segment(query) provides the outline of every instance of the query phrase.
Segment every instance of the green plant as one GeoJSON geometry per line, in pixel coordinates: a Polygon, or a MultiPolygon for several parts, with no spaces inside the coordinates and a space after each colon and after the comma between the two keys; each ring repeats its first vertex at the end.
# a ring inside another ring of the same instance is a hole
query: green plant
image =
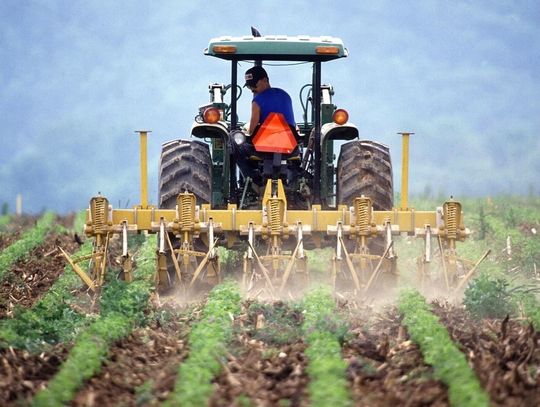
{"type": "Polygon", "coordinates": [[[11,216],[6,214],[7,215],[0,215],[0,230],[1,230],[5,227],[10,223],[12,218],[11,216]]]}
{"type": "Polygon", "coordinates": [[[111,343],[129,334],[132,328],[132,322],[128,317],[115,313],[97,321],[79,335],[74,346],[70,352],[68,359],[63,363],[60,370],[49,383],[46,389],[39,392],[33,400],[32,405],[37,406],[47,406],[64,404],[70,401],[84,381],[94,375],[99,369],[108,352],[108,348],[111,343]]]}
{"type": "Polygon", "coordinates": [[[525,293],[520,296],[520,301],[523,307],[523,310],[528,319],[530,320],[536,330],[540,332],[540,306],[535,296],[531,293],[525,293]]]}
{"type": "Polygon", "coordinates": [[[135,406],[142,406],[146,405],[156,398],[153,393],[154,384],[155,386],[154,380],[150,379],[139,386],[135,388],[135,406]]]}
{"type": "Polygon", "coordinates": [[[344,320],[336,312],[336,305],[328,288],[321,288],[312,289],[305,297],[302,303],[304,310],[304,322],[302,328],[305,334],[309,334],[313,331],[326,331],[330,333],[341,342],[348,331],[348,327],[344,320]]]}
{"type": "Polygon", "coordinates": [[[82,234],[84,230],[84,226],[86,221],[86,210],[84,210],[77,212],[77,213],[74,220],[72,228],[74,232],[78,234],[82,234]]]}
{"type": "Polygon", "coordinates": [[[315,276],[318,274],[321,276],[326,276],[328,273],[328,266],[331,262],[334,255],[334,248],[326,247],[328,248],[316,249],[312,249],[307,251],[307,255],[309,264],[309,272],[315,276]]]}
{"type": "Polygon", "coordinates": [[[511,255],[505,252],[499,257],[499,262],[508,270],[519,270],[527,277],[533,276],[535,268],[540,262],[540,241],[534,233],[533,228],[538,229],[540,218],[539,201],[535,199],[524,200],[516,198],[499,200],[495,204],[491,204],[486,211],[485,219],[486,227],[486,236],[492,246],[503,249],[506,245],[507,238],[510,238],[511,255]]]}
{"type": "Polygon", "coordinates": [[[478,238],[479,240],[483,240],[486,238],[487,230],[486,218],[484,210],[484,207],[481,205],[478,210],[478,215],[479,229],[478,238]]]}
{"type": "Polygon", "coordinates": [[[255,302],[249,306],[248,313],[248,317],[253,321],[257,319],[259,315],[264,316],[265,323],[264,326],[257,329],[253,329],[252,336],[257,339],[262,340],[267,344],[278,345],[294,342],[300,338],[301,334],[300,326],[301,316],[301,311],[298,305],[292,306],[284,302],[276,302],[271,304],[255,302]]]}
{"type": "Polygon", "coordinates": [[[240,394],[236,399],[236,404],[240,407],[253,407],[256,405],[255,404],[248,396],[244,394],[240,394]]]}
{"type": "Polygon", "coordinates": [[[486,273],[481,273],[477,278],[470,282],[464,294],[463,304],[468,312],[475,317],[480,318],[503,318],[508,314],[515,314],[515,306],[508,281],[502,278],[492,278],[486,273]]]}
{"type": "Polygon", "coordinates": [[[242,260],[241,252],[236,250],[229,250],[222,246],[220,246],[216,249],[219,257],[219,261],[223,271],[228,273],[233,271],[239,269],[239,265],[241,264],[242,260]]]}

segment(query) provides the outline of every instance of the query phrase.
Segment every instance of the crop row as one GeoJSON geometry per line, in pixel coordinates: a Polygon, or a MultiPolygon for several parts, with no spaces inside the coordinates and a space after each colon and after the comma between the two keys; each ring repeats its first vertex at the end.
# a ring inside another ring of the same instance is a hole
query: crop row
{"type": "MultiPolygon", "coordinates": [[[[37,350],[47,343],[67,342],[73,338],[84,318],[72,309],[69,302],[72,297],[72,291],[81,287],[81,280],[72,270],[70,266],[66,265],[63,272],[42,298],[37,301],[32,308],[17,311],[14,318],[0,321],[0,345],[9,346],[33,350],[37,350]]],[[[87,240],[73,256],[79,257],[89,255],[92,249],[91,242],[87,240]]],[[[82,212],[77,215],[73,226],[73,230],[82,230],[82,225],[86,214],[82,212]]],[[[88,260],[80,264],[85,268],[88,264],[88,260]]]]}
{"type": "MultiPolygon", "coordinates": [[[[74,345],[59,372],[34,399],[34,405],[56,405],[69,402],[84,382],[98,372],[111,344],[129,334],[135,325],[143,323],[143,317],[154,282],[155,266],[155,238],[150,238],[145,241],[137,256],[136,280],[129,284],[111,278],[102,291],[100,316],[82,315],[74,310],[72,292],[82,286],[78,276],[68,267],[44,297],[32,308],[17,314],[15,319],[0,321],[0,344],[38,350],[43,343],[71,342],[75,338],[74,345]]],[[[194,325],[189,338],[189,358],[179,365],[175,388],[166,405],[206,405],[212,393],[214,380],[222,369],[227,353],[227,347],[234,333],[234,321],[240,310],[241,298],[235,283],[226,283],[218,286],[210,293],[200,320],[194,325]]],[[[300,305],[304,311],[301,332],[307,345],[305,354],[308,361],[306,369],[309,376],[308,388],[310,405],[319,406],[327,405],[344,406],[352,404],[349,386],[346,376],[347,363],[342,359],[340,342],[347,330],[347,324],[338,318],[339,312],[329,291],[317,290],[308,294],[300,305]]],[[[400,297],[399,308],[411,339],[420,346],[425,362],[433,366],[435,376],[447,385],[450,401],[455,405],[488,405],[489,401],[464,356],[452,341],[446,329],[432,312],[422,296],[416,292],[406,292],[400,297]]],[[[533,322],[539,320],[540,312],[533,296],[531,302],[522,302],[533,322]]],[[[92,245],[88,242],[82,246],[76,257],[89,253],[92,245]]],[[[33,229],[24,234],[21,240],[25,240],[32,230],[44,227],[45,215],[33,229]]]]}
{"type": "MultiPolygon", "coordinates": [[[[137,275],[143,279],[127,285],[118,281],[111,281],[103,293],[101,317],[78,335],[75,344],[60,371],[49,383],[47,389],[39,393],[33,401],[34,405],[56,405],[70,401],[83,382],[98,372],[112,342],[128,335],[136,323],[140,322],[153,283],[154,263],[150,261],[144,266],[144,259],[153,259],[154,244],[145,244],[138,258],[137,275]],[[145,269],[148,273],[141,273],[141,269],[145,269]]],[[[233,331],[233,321],[239,312],[240,296],[234,284],[223,284],[215,288],[210,294],[202,314],[202,319],[194,325],[189,338],[189,358],[180,365],[175,389],[165,405],[206,405],[213,390],[212,382],[222,368],[233,331]]],[[[324,405],[347,406],[352,404],[349,386],[345,373],[347,366],[341,355],[340,339],[347,330],[347,325],[337,317],[339,313],[329,292],[319,290],[308,294],[301,304],[303,315],[302,331],[307,345],[305,353],[308,362],[306,370],[310,378],[308,387],[310,404],[314,406],[324,405]]],[[[415,293],[402,296],[400,308],[412,339],[420,345],[426,361],[435,367],[435,375],[448,385],[450,400],[456,405],[488,405],[479,401],[483,395],[473,372],[467,373],[465,358],[451,342],[446,331],[430,312],[423,298],[415,293]],[[461,364],[454,361],[462,358],[461,364]]]]}
{"type": "Polygon", "coordinates": [[[25,232],[22,237],[0,252],[0,282],[4,277],[7,272],[8,272],[11,265],[28,254],[31,250],[41,244],[44,240],[48,232],[54,227],[55,216],[52,212],[47,212],[40,218],[35,226],[25,232]]]}
{"type": "MultiPolygon", "coordinates": [[[[212,382],[220,373],[225,362],[228,347],[235,329],[234,322],[240,311],[241,298],[236,283],[225,283],[214,288],[210,293],[202,315],[202,319],[193,326],[189,338],[189,357],[180,365],[175,388],[165,405],[199,406],[208,404],[213,392],[212,382]]],[[[307,372],[310,378],[309,391],[310,406],[347,406],[352,404],[345,372],[348,364],[342,358],[339,339],[346,331],[346,324],[336,318],[336,304],[329,291],[320,289],[310,292],[300,306],[304,309],[304,317],[301,329],[306,341],[307,372]]]]}
{"type": "MultiPolygon", "coordinates": [[[[470,315],[477,319],[486,318],[503,318],[507,315],[519,317],[525,316],[532,322],[536,329],[540,329],[540,305],[538,294],[540,290],[540,240],[539,236],[540,208],[538,198],[506,198],[468,199],[463,202],[466,215],[465,223],[473,232],[470,238],[459,244],[458,250],[460,257],[474,260],[478,259],[488,249],[492,249],[492,254],[480,265],[477,276],[469,282],[464,294],[463,304],[470,315]]],[[[401,259],[412,258],[415,254],[407,255],[407,245],[400,245],[399,250],[401,259]]],[[[405,270],[415,266],[412,262],[406,264],[405,270]]]]}
{"type": "Polygon", "coordinates": [[[430,310],[423,296],[416,291],[405,291],[400,297],[398,307],[400,311],[404,316],[403,323],[407,328],[412,340],[420,346],[425,361],[433,366],[435,376],[444,382],[448,387],[449,398],[452,405],[483,406],[489,406],[489,398],[482,389],[476,376],[469,366],[464,356],[451,339],[447,330],[430,310]]]}
{"type": "MultiPolygon", "coordinates": [[[[64,271],[48,290],[44,296],[35,303],[33,307],[17,312],[14,318],[0,321],[0,344],[31,350],[40,350],[44,344],[53,344],[61,342],[70,342],[83,326],[88,322],[85,317],[75,310],[71,303],[73,299],[72,292],[81,288],[82,284],[81,280],[73,271],[69,263],[64,267],[64,271]]],[[[86,241],[73,256],[78,258],[89,255],[92,250],[91,241],[86,241]]],[[[74,230],[82,230],[82,224],[84,220],[84,211],[77,215],[73,226],[74,230]]],[[[87,260],[80,264],[85,269],[88,265],[89,261],[87,260]]]]}
{"type": "Polygon", "coordinates": [[[346,406],[351,405],[351,401],[345,373],[347,366],[341,355],[341,346],[338,340],[346,331],[345,324],[336,317],[336,303],[327,290],[319,289],[311,292],[307,295],[304,302],[305,312],[304,322],[302,328],[307,344],[306,355],[308,360],[307,371],[310,377],[310,382],[308,388],[311,406],[346,406]],[[327,383],[332,383],[331,387],[327,383]]]}
{"type": "MultiPolygon", "coordinates": [[[[107,357],[109,346],[114,342],[128,335],[136,324],[143,324],[143,315],[153,284],[155,242],[145,244],[137,257],[137,280],[129,285],[119,281],[110,281],[104,290],[101,305],[101,317],[80,332],[68,357],[55,377],[50,381],[46,390],[40,392],[33,400],[34,405],[58,405],[69,402],[84,382],[98,372],[102,363],[107,357]]],[[[212,384],[225,364],[229,350],[229,344],[237,326],[234,322],[240,311],[241,298],[234,283],[226,283],[218,286],[211,292],[202,312],[202,318],[193,326],[189,339],[189,358],[179,365],[175,388],[165,405],[207,405],[215,384],[212,384]]],[[[302,311],[301,329],[306,345],[305,354],[307,361],[306,371],[309,377],[308,388],[310,405],[316,406],[323,405],[347,406],[352,404],[350,384],[345,376],[348,365],[343,359],[340,342],[348,330],[348,323],[339,317],[340,313],[329,291],[317,290],[308,294],[299,306],[302,311]]],[[[447,331],[431,312],[423,297],[416,293],[405,293],[401,298],[399,307],[412,340],[420,345],[425,361],[433,366],[435,376],[448,385],[450,399],[453,405],[488,405],[487,397],[481,389],[473,372],[469,369],[463,356],[449,338],[447,331]]]]}
{"type": "Polygon", "coordinates": [[[141,322],[154,284],[155,266],[154,262],[155,238],[149,238],[143,245],[137,257],[137,280],[129,284],[117,280],[109,282],[102,295],[100,306],[102,315],[78,335],[67,359],[62,365],[60,370],[48,384],[47,388],[38,393],[33,401],[33,405],[38,406],[58,405],[69,402],[84,382],[98,372],[111,344],[115,341],[128,335],[136,324],[141,322]]]}
{"type": "MultiPolygon", "coordinates": [[[[77,274],[72,269],[68,263],[63,272],[48,290],[45,295],[36,302],[31,309],[18,310],[13,318],[0,320],[0,345],[38,351],[48,344],[65,343],[70,343],[83,328],[93,322],[96,314],[87,314],[83,312],[85,297],[72,295],[81,289],[83,285],[77,274]],[[82,300],[83,307],[78,306],[82,300]]],[[[74,258],[87,257],[92,251],[92,242],[88,240],[73,254],[74,258]]],[[[85,220],[85,213],[80,211],[74,219],[73,231],[81,231],[85,220]]],[[[85,260],[79,264],[84,269],[88,267],[90,260],[85,260]]]]}
{"type": "MultiPolygon", "coordinates": [[[[80,288],[82,284],[80,279],[72,270],[70,266],[66,265],[63,273],[50,288],[47,292],[32,308],[24,310],[11,319],[7,319],[0,322],[0,343],[21,348],[37,350],[47,343],[69,342],[86,322],[85,317],[75,310],[70,303],[73,298],[72,291],[80,288]]],[[[92,247],[91,242],[87,241],[75,254],[75,256],[83,256],[91,253],[92,247]]],[[[84,267],[88,262],[80,264],[84,267]]]]}
{"type": "Polygon", "coordinates": [[[165,405],[200,406],[207,405],[212,392],[212,379],[218,375],[222,367],[222,362],[226,353],[227,345],[232,336],[234,316],[239,314],[240,308],[240,294],[235,283],[225,283],[213,288],[204,309],[202,319],[193,326],[189,338],[190,353],[188,359],[180,366],[175,388],[168,401],[165,405]]]}

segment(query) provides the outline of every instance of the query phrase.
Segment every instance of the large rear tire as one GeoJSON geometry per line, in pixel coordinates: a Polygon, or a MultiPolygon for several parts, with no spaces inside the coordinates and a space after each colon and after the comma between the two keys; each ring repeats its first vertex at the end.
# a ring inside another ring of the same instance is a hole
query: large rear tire
{"type": "Polygon", "coordinates": [[[166,209],[174,209],[176,205],[177,194],[187,191],[195,195],[197,204],[210,203],[212,195],[212,161],[208,145],[202,142],[195,140],[176,140],[163,144],[160,162],[159,173],[159,207],[166,209]]]}
{"type": "Polygon", "coordinates": [[[354,198],[364,196],[371,198],[374,210],[391,210],[393,206],[393,193],[392,168],[389,150],[387,146],[368,140],[355,140],[342,145],[337,167],[337,204],[353,205],[354,198]]]}

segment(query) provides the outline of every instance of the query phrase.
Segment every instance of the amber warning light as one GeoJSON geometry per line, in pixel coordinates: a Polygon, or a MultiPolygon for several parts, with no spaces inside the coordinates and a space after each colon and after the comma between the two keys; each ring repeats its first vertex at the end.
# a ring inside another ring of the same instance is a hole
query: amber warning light
{"type": "Polygon", "coordinates": [[[231,54],[236,53],[237,48],[235,47],[237,46],[229,45],[214,45],[213,48],[212,48],[215,53],[226,54],[231,54]]]}
{"type": "Polygon", "coordinates": [[[333,120],[336,124],[341,125],[342,125],[348,122],[349,116],[347,111],[343,109],[338,109],[334,112],[333,116],[333,120]]]}
{"type": "Polygon", "coordinates": [[[339,48],[335,46],[317,46],[316,49],[316,53],[319,54],[335,55],[339,54],[339,48]]]}
{"type": "Polygon", "coordinates": [[[220,116],[221,116],[220,112],[217,108],[213,107],[210,107],[205,110],[203,114],[204,121],[207,123],[213,124],[218,122],[220,120],[220,116]]]}

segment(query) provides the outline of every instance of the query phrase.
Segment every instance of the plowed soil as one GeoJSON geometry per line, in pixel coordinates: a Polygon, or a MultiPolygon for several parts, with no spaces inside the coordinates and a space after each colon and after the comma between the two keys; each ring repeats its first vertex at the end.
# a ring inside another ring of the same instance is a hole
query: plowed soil
{"type": "Polygon", "coordinates": [[[463,309],[452,307],[447,304],[438,304],[435,311],[447,328],[452,338],[459,346],[473,367],[482,385],[488,392],[493,405],[504,406],[540,406],[540,376],[538,372],[540,368],[540,332],[535,331],[532,326],[519,321],[506,319],[502,320],[490,320],[474,321],[469,318],[463,309]]]}
{"type": "Polygon", "coordinates": [[[210,406],[232,406],[243,397],[253,401],[258,406],[277,406],[286,399],[290,406],[307,406],[307,385],[309,381],[306,371],[307,360],[304,355],[306,345],[301,341],[300,328],[302,318],[298,311],[291,308],[284,302],[275,302],[272,307],[260,308],[248,301],[243,304],[242,314],[235,320],[236,336],[230,347],[230,352],[221,374],[215,379],[215,390],[210,402],[210,406]]]}
{"type": "Polygon", "coordinates": [[[57,372],[61,364],[68,354],[68,349],[62,345],[58,345],[48,350],[35,355],[27,351],[12,348],[4,349],[0,349],[0,405],[5,406],[15,406],[26,405],[37,391],[45,387],[47,383],[57,372]]]}

